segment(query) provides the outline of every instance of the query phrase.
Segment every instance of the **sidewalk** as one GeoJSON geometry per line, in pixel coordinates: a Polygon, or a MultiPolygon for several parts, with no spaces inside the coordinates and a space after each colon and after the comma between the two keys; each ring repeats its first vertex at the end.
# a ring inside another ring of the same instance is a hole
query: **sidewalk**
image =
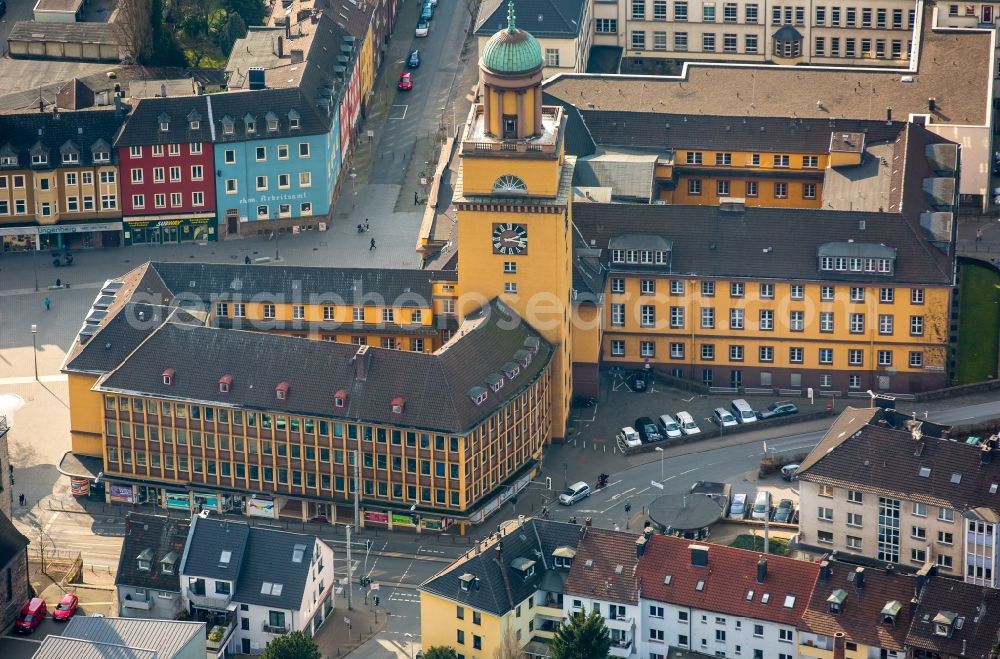
{"type": "Polygon", "coordinates": [[[385,627],[388,617],[385,611],[375,608],[370,602],[366,604],[363,598],[359,595],[354,599],[353,610],[348,610],[346,599],[338,594],[335,598],[335,607],[314,638],[324,659],[331,659],[344,656],[361,645],[385,627]],[[350,626],[346,623],[350,620],[350,626]]]}

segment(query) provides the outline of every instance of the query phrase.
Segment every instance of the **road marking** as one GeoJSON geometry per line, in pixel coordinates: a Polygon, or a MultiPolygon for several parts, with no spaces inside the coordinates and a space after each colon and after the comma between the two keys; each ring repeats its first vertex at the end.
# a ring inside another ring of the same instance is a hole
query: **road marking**
{"type": "Polygon", "coordinates": [[[636,488],[633,487],[618,494],[613,495],[610,500],[616,500],[621,497],[626,495],[630,492],[634,491],[636,488]]]}
{"type": "Polygon", "coordinates": [[[405,118],[408,109],[408,105],[392,105],[390,109],[389,115],[387,117],[388,120],[401,120],[405,118]]]}

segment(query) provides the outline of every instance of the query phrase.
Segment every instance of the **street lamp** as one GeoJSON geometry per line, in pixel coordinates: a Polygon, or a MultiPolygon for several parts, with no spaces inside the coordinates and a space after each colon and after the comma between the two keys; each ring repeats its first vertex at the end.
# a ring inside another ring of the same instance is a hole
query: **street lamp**
{"type": "Polygon", "coordinates": [[[664,478],[664,449],[658,446],[654,449],[660,454],[660,458],[661,476],[660,481],[663,482],[664,478]]]}
{"type": "Polygon", "coordinates": [[[33,349],[34,376],[36,381],[40,381],[38,373],[37,356],[37,333],[38,329],[36,324],[32,324],[31,329],[33,349]]]}
{"type": "Polygon", "coordinates": [[[413,659],[413,642],[414,636],[410,633],[404,633],[405,638],[409,639],[408,643],[409,647],[409,655],[410,659],[413,659]]]}
{"type": "Polygon", "coordinates": [[[350,177],[352,185],[352,211],[356,204],[356,197],[357,193],[356,188],[356,179],[357,175],[354,167],[351,167],[350,177]]]}

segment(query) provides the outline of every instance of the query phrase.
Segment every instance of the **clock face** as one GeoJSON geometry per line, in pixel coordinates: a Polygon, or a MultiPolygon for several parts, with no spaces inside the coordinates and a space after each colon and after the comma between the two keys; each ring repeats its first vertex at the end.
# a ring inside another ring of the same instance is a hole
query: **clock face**
{"type": "Polygon", "coordinates": [[[494,254],[513,255],[525,254],[527,249],[527,230],[523,225],[510,223],[493,224],[492,239],[494,254]]]}

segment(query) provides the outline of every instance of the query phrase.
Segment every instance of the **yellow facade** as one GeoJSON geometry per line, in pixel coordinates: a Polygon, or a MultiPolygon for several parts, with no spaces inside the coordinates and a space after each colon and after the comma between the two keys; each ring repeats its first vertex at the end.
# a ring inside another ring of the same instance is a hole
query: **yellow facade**
{"type": "Polygon", "coordinates": [[[874,377],[925,377],[929,382],[944,377],[947,356],[950,289],[945,286],[912,288],[895,285],[802,282],[706,279],[618,273],[609,274],[602,355],[610,363],[637,363],[647,360],[666,369],[680,369],[686,378],[703,379],[702,370],[716,368],[712,385],[731,386],[730,371],[741,370],[742,386],[771,386],[795,389],[793,382],[781,380],[783,371],[831,373],[830,388],[868,389],[874,377]],[[852,388],[850,374],[863,375],[852,388]],[[758,380],[758,373],[772,374],[774,383],[767,382],[768,375],[758,380]]]}
{"type": "MultiPolygon", "coordinates": [[[[551,640],[554,632],[542,630],[537,614],[545,607],[533,604],[534,595],[516,604],[513,609],[500,616],[479,610],[462,603],[443,598],[421,590],[420,595],[421,625],[421,645],[425,649],[436,646],[452,647],[467,659],[494,659],[505,634],[510,633],[519,647],[523,647],[533,636],[551,640]]],[[[545,612],[552,617],[562,617],[562,609],[545,608],[545,612]]]]}
{"type": "Polygon", "coordinates": [[[71,445],[73,453],[95,457],[100,457],[104,454],[102,399],[100,394],[92,390],[97,380],[97,376],[77,373],[68,373],[68,392],[71,403],[70,410],[71,445]]]}
{"type": "Polygon", "coordinates": [[[369,22],[362,44],[358,59],[360,67],[360,74],[359,78],[360,86],[360,91],[362,95],[362,103],[365,105],[374,86],[375,74],[375,61],[374,56],[375,50],[373,44],[373,26],[369,22]]]}
{"type": "Polygon", "coordinates": [[[494,183],[503,176],[514,175],[527,183],[529,194],[533,196],[554,197],[558,194],[563,154],[560,152],[558,159],[525,159],[504,157],[501,153],[494,158],[478,156],[463,159],[463,187],[465,194],[492,195],[494,183]]]}

